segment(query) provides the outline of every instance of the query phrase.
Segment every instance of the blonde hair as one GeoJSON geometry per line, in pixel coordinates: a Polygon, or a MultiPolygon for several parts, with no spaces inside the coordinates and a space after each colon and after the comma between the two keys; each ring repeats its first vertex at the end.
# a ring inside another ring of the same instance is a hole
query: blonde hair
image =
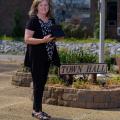
{"type": "MultiPolygon", "coordinates": [[[[34,0],[31,6],[29,13],[28,13],[30,17],[34,15],[37,15],[38,11],[38,7],[39,3],[40,3],[44,0],[34,0]]],[[[52,10],[51,5],[51,0],[45,0],[48,1],[49,9],[49,10],[46,16],[48,17],[52,17],[52,12],[51,8],[52,10]]]]}

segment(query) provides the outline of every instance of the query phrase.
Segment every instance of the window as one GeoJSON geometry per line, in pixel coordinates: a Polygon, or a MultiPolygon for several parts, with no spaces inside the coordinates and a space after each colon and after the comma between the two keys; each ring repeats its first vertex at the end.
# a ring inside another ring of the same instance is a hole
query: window
{"type": "Polygon", "coordinates": [[[111,1],[113,2],[107,2],[107,21],[108,25],[116,25],[117,23],[117,2],[115,1],[111,1]]]}

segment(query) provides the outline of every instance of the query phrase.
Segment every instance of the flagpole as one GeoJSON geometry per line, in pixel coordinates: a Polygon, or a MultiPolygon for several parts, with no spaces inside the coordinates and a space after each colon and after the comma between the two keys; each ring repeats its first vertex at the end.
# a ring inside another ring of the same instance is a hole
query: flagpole
{"type": "Polygon", "coordinates": [[[99,63],[104,63],[104,46],[105,32],[105,0],[100,0],[100,28],[99,41],[100,39],[99,48],[99,63]]]}

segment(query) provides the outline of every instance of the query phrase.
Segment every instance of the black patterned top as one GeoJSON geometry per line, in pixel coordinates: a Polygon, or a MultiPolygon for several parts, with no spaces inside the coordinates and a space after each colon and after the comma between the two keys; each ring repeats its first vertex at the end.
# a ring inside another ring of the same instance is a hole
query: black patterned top
{"type": "MultiPolygon", "coordinates": [[[[45,36],[49,34],[51,34],[51,26],[53,25],[52,20],[49,19],[47,22],[45,22],[40,19],[39,18],[39,23],[40,23],[43,34],[43,36],[45,36]]],[[[52,61],[52,57],[54,49],[55,43],[56,42],[48,42],[46,46],[46,49],[48,54],[48,58],[51,62],[52,61]]]]}
{"type": "MultiPolygon", "coordinates": [[[[60,60],[56,46],[57,45],[53,42],[51,42],[48,44],[45,43],[41,44],[33,45],[31,44],[27,44],[27,49],[25,55],[24,65],[31,68],[32,70],[32,68],[34,65],[34,64],[38,62],[43,63],[47,63],[48,61],[49,59],[50,61],[51,56],[50,58],[50,53],[51,53],[52,59],[52,65],[54,65],[58,67],[60,67],[60,60]],[[54,52],[46,52],[49,50],[46,48],[50,48],[51,50],[52,51],[54,52]],[[48,59],[48,55],[49,53],[49,57],[48,59]],[[49,45],[50,43],[50,47],[49,46],[49,45]]],[[[36,16],[31,16],[28,20],[26,24],[25,28],[30,30],[33,31],[34,31],[33,38],[42,39],[44,36],[45,35],[50,33],[50,27],[53,23],[54,26],[55,22],[54,18],[50,18],[48,22],[49,23],[45,23],[48,24],[44,26],[47,26],[48,29],[46,30],[46,28],[42,28],[45,30],[42,30],[39,18],[35,15],[36,16]],[[43,36],[43,31],[46,31],[44,34],[43,36]]],[[[41,22],[43,22],[42,20],[41,22]]]]}

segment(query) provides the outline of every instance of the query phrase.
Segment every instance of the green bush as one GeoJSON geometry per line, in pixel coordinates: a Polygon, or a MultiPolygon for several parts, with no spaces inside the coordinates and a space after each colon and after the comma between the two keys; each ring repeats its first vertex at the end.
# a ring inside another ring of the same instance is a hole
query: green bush
{"type": "Polygon", "coordinates": [[[95,19],[94,32],[94,37],[95,39],[99,38],[99,32],[100,28],[99,27],[99,23],[100,19],[99,14],[97,11],[95,15],[95,19]]]}
{"type": "Polygon", "coordinates": [[[93,54],[89,52],[86,50],[80,49],[80,50],[75,52],[73,51],[69,51],[66,49],[62,49],[59,51],[59,55],[60,57],[61,63],[95,63],[97,60],[97,55],[95,54],[93,54]]]}
{"type": "Polygon", "coordinates": [[[19,38],[23,37],[23,33],[22,24],[22,16],[19,10],[16,10],[14,18],[14,24],[13,28],[12,35],[14,38],[19,38]]]}
{"type": "Polygon", "coordinates": [[[54,66],[50,66],[49,70],[49,74],[56,74],[57,76],[58,72],[58,67],[54,66]]]}
{"type": "Polygon", "coordinates": [[[96,28],[94,32],[94,36],[95,40],[97,38],[99,38],[99,28],[96,28]]]}
{"type": "Polygon", "coordinates": [[[14,38],[9,36],[3,35],[4,36],[0,36],[0,39],[3,40],[8,40],[12,41],[14,38]]]}
{"type": "Polygon", "coordinates": [[[62,23],[62,27],[65,33],[66,38],[72,38],[70,37],[79,38],[86,38],[86,33],[87,27],[83,26],[82,26],[79,24],[75,25],[77,24],[67,23],[62,23]]]}
{"type": "Polygon", "coordinates": [[[58,76],[49,76],[48,79],[47,84],[61,84],[59,85],[64,84],[63,80],[58,76]]]}

